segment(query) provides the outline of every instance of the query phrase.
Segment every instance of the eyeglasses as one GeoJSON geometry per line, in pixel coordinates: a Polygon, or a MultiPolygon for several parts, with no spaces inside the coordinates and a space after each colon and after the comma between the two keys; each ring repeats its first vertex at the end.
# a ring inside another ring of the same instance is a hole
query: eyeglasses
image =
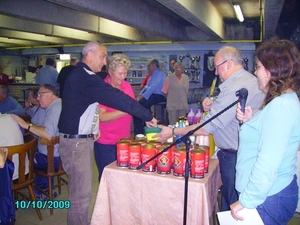
{"type": "Polygon", "coordinates": [[[225,64],[228,60],[226,60],[221,63],[217,65],[215,65],[215,68],[218,69],[221,65],[225,64]]]}
{"type": "Polygon", "coordinates": [[[45,92],[40,92],[36,95],[39,97],[46,93],[52,92],[50,91],[43,91],[45,92]]]}
{"type": "Polygon", "coordinates": [[[256,64],[254,67],[255,70],[257,70],[261,67],[263,66],[261,65],[256,64]]]}

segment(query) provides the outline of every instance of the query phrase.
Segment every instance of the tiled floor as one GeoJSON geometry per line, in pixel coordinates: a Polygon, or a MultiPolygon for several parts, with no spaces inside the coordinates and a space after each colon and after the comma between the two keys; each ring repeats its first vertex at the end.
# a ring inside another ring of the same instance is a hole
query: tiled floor
{"type": "MultiPolygon", "coordinates": [[[[31,208],[27,210],[23,209],[18,209],[16,212],[16,225],[63,225],[67,224],[67,210],[65,209],[56,209],[55,208],[54,213],[51,217],[50,215],[50,210],[46,209],[42,210],[41,211],[43,217],[43,221],[40,221],[35,210],[31,208]]],[[[98,177],[97,179],[98,173],[97,168],[95,163],[93,159],[93,196],[92,201],[90,205],[89,212],[89,216],[91,216],[98,187],[98,177]]],[[[67,188],[66,186],[62,186],[62,194],[57,197],[56,200],[66,200],[68,199],[67,188]]],[[[300,213],[296,213],[294,218],[290,221],[288,225],[300,225],[300,213]]],[[[211,219],[211,223],[209,224],[213,225],[213,220],[211,219]]],[[[120,225],[118,224],[113,224],[116,225],[120,225]]]]}

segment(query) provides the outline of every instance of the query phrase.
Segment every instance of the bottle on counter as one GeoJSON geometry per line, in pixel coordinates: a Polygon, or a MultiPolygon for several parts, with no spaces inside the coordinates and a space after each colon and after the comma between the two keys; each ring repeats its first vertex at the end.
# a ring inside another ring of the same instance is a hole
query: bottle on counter
{"type": "Polygon", "coordinates": [[[202,112],[200,108],[198,108],[198,110],[195,116],[194,124],[195,123],[200,123],[202,114],[202,112]]]}
{"type": "MultiPolygon", "coordinates": [[[[184,127],[183,121],[181,120],[179,120],[178,124],[177,121],[175,127],[181,128],[179,127],[184,127]]],[[[176,138],[176,140],[182,137],[182,135],[177,135],[176,138]]],[[[177,149],[181,143],[182,145],[182,142],[181,142],[176,145],[177,149]]]]}
{"type": "Polygon", "coordinates": [[[190,110],[187,116],[187,119],[189,123],[189,125],[194,124],[195,116],[195,112],[194,114],[193,108],[190,108],[190,110]]]}

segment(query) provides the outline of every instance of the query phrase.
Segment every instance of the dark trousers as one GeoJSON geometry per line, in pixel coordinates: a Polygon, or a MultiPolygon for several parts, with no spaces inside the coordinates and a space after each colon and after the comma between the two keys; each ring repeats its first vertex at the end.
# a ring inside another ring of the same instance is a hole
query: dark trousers
{"type": "Polygon", "coordinates": [[[116,145],[111,145],[103,144],[96,142],[94,142],[94,153],[96,164],[98,168],[99,174],[98,180],[100,181],[105,165],[106,166],[113,162],[117,159],[116,150],[116,145]]]}
{"type": "MultiPolygon", "coordinates": [[[[48,165],[47,156],[39,152],[35,152],[34,157],[34,168],[37,169],[43,170],[47,170],[48,165]]],[[[48,178],[37,174],[35,176],[35,185],[41,188],[41,189],[45,189],[48,188],[48,178]]],[[[54,166],[55,170],[58,170],[60,159],[59,157],[54,157],[54,166]]],[[[39,190],[38,192],[38,189],[34,188],[36,194],[41,194],[39,190]]],[[[52,184],[54,183],[54,179],[52,177],[52,184]]]]}
{"type": "MultiPolygon", "coordinates": [[[[147,101],[144,97],[143,99],[139,101],[140,104],[150,111],[151,107],[152,106],[159,103],[167,101],[166,100],[166,99],[163,95],[157,94],[152,94],[147,101]]],[[[144,134],[144,130],[145,122],[142,120],[136,117],[133,117],[134,129],[134,133],[135,135],[140,134],[144,134]]]]}
{"type": "Polygon", "coordinates": [[[227,153],[229,152],[224,152],[220,149],[217,154],[219,161],[221,177],[223,185],[222,186],[221,208],[221,211],[225,211],[230,210],[230,205],[238,200],[238,194],[235,188],[235,176],[236,172],[235,168],[237,159],[237,154],[227,153]]]}

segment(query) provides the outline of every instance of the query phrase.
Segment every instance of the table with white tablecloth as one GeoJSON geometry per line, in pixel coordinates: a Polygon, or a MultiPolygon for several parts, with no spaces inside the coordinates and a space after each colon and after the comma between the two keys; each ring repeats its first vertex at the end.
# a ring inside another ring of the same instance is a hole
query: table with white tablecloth
{"type": "MultiPolygon", "coordinates": [[[[172,173],[167,175],[161,175],[156,172],[143,172],[142,170],[134,171],[127,168],[118,167],[114,161],[104,169],[98,191],[91,220],[91,225],[106,225],[133,224],[137,225],[158,224],[170,224],[174,225],[183,223],[184,195],[184,177],[175,177],[172,173]]],[[[192,225],[209,225],[209,218],[213,212],[214,206],[217,202],[218,190],[221,186],[221,182],[218,159],[210,159],[209,172],[205,174],[205,178],[199,179],[189,178],[188,187],[187,224],[192,225]]]]}

